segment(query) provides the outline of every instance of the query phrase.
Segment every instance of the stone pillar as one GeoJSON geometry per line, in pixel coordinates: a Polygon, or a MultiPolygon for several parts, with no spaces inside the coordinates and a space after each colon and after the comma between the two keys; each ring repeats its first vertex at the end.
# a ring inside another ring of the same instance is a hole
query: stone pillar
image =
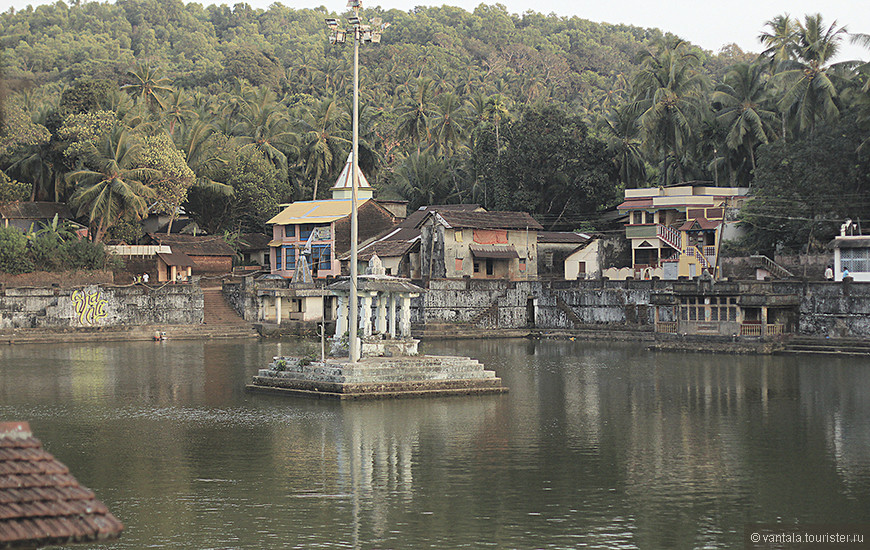
{"type": "Polygon", "coordinates": [[[370,294],[360,293],[359,298],[360,308],[359,331],[362,336],[365,337],[371,336],[372,332],[372,297],[370,294]]]}
{"type": "Polygon", "coordinates": [[[386,334],[387,330],[387,318],[386,314],[387,310],[387,306],[388,294],[380,291],[377,295],[376,327],[376,331],[381,334],[386,334]]]}
{"type": "Polygon", "coordinates": [[[341,294],[336,297],[338,301],[337,306],[335,337],[340,339],[348,330],[348,313],[347,295],[341,294]]]}
{"type": "Polygon", "coordinates": [[[282,310],[282,298],[276,294],[275,297],[276,322],[279,326],[281,324],[282,310]]]}
{"type": "Polygon", "coordinates": [[[389,293],[389,331],[391,339],[395,339],[397,331],[396,328],[396,313],[397,295],[394,293],[389,293]]]}
{"type": "Polygon", "coordinates": [[[410,304],[411,300],[410,295],[403,293],[401,296],[401,310],[400,333],[401,338],[410,338],[411,334],[410,311],[410,304]]]}
{"type": "Polygon", "coordinates": [[[761,306],[761,335],[766,337],[767,333],[768,315],[768,310],[767,306],[761,306]]]}

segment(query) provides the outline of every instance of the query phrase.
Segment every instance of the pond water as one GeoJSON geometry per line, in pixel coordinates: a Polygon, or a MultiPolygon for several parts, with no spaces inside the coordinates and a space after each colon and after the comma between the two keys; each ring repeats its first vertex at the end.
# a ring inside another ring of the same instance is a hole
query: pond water
{"type": "Polygon", "coordinates": [[[870,365],[866,359],[771,357],[652,352],[639,345],[561,341],[481,340],[424,343],[426,353],[468,355],[481,360],[503,378],[511,393],[501,395],[365,402],[338,402],[244,393],[243,384],[276,353],[293,354],[300,344],[250,341],[143,342],[91,345],[10,346],[0,349],[0,419],[29,421],[37,437],[127,525],[122,539],[101,548],[244,549],[325,548],[741,548],[746,523],[870,523],[870,365]]]}

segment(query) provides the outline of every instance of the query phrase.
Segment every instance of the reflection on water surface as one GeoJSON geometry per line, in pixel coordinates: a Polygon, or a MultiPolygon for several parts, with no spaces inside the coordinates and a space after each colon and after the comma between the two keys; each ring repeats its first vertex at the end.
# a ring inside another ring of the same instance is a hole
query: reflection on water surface
{"type": "MultiPolygon", "coordinates": [[[[104,345],[14,346],[0,349],[0,418],[30,421],[38,437],[127,524],[122,539],[104,548],[461,548],[732,548],[742,546],[743,525],[750,522],[870,523],[870,369],[860,360],[652,353],[637,345],[550,341],[491,341],[429,342],[425,352],[475,356],[497,371],[511,391],[508,395],[347,403],[245,394],[242,389],[253,373],[279,351],[276,342],[143,342],[104,345]]],[[[279,353],[292,353],[293,342],[284,342],[279,353]]]]}

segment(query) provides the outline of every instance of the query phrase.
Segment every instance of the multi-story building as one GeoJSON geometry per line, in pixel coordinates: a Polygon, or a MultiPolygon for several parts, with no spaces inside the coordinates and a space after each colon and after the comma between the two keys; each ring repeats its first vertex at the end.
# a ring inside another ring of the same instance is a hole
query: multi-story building
{"type": "MultiPolygon", "coordinates": [[[[323,278],[340,275],[341,267],[336,258],[350,249],[350,218],[352,206],[351,193],[351,155],[332,190],[333,200],[299,201],[289,204],[277,215],[267,222],[272,225],[273,231],[272,239],[269,243],[271,272],[292,279],[297,271],[297,265],[303,253],[309,254],[309,268],[314,278],[323,278]]],[[[404,216],[397,216],[395,200],[385,206],[373,199],[373,189],[360,171],[357,193],[358,227],[360,242],[372,238],[399,222],[404,216]]]]}
{"type": "Polygon", "coordinates": [[[679,276],[694,277],[706,272],[714,276],[718,261],[719,248],[722,240],[736,236],[736,224],[728,214],[737,209],[747,194],[747,188],[725,187],[715,187],[687,184],[677,186],[634,189],[626,189],[624,202],[618,206],[619,211],[626,213],[629,218],[626,224],[626,236],[631,242],[633,276],[637,278],[650,278],[654,276],[667,279],[675,279],[679,276]]]}

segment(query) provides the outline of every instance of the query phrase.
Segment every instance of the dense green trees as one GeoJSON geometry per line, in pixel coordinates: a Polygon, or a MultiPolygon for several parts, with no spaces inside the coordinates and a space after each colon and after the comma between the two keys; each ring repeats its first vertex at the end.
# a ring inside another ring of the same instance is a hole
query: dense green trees
{"type": "MultiPolygon", "coordinates": [[[[715,56],[661,31],[532,13],[514,15],[498,4],[469,11],[451,7],[420,7],[409,12],[372,8],[363,13],[392,24],[379,43],[361,49],[360,165],[383,197],[407,199],[413,207],[426,203],[477,202],[487,207],[528,210],[549,228],[594,227],[597,213],[617,203],[624,188],[699,180],[751,187],[761,196],[773,189],[771,150],[786,155],[813,142],[817,133],[846,124],[859,145],[867,141],[870,122],[869,65],[836,62],[833,57],[847,32],[813,14],[798,20],[786,14],[759,23],[761,57],[730,46],[715,56]]],[[[0,14],[7,102],[0,144],[0,171],[30,186],[30,198],[70,201],[98,239],[113,225],[146,214],[142,204],[172,212],[179,203],[209,232],[260,230],[282,202],[326,197],[350,150],[351,50],[327,44],[323,18],[341,16],[322,9],[292,9],[277,3],[262,11],[244,4],[203,6],[174,0],[119,0],[114,4],[62,2],[0,14]],[[118,159],[120,135],[130,147],[118,159]]],[[[764,228],[765,217],[756,215],[752,223],[764,228]]]]}

